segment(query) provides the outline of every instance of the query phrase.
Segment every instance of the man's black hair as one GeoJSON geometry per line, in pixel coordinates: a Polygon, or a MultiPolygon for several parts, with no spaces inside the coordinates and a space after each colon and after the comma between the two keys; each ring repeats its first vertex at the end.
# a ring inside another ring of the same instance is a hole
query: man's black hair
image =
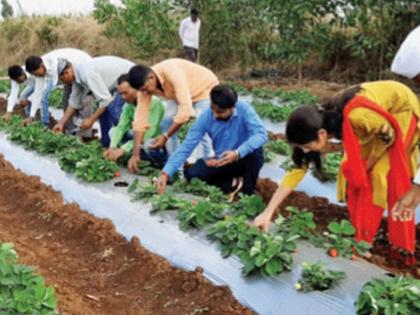
{"type": "Polygon", "coordinates": [[[197,8],[192,8],[190,12],[191,15],[194,16],[199,16],[199,12],[197,8]]]}
{"type": "Polygon", "coordinates": [[[8,68],[8,74],[11,80],[17,81],[17,80],[20,76],[24,74],[24,72],[23,68],[19,65],[13,65],[8,68]]]}
{"type": "Polygon", "coordinates": [[[25,63],[26,69],[28,72],[32,74],[34,72],[40,67],[43,62],[40,56],[31,56],[27,58],[25,63]]]}
{"type": "Polygon", "coordinates": [[[128,74],[129,78],[129,84],[134,88],[138,90],[144,86],[147,80],[149,74],[152,70],[148,67],[143,65],[135,65],[130,69],[128,74]]]}
{"type": "Polygon", "coordinates": [[[217,85],[211,90],[210,94],[211,102],[221,108],[225,109],[234,107],[238,99],[237,93],[235,92],[233,88],[227,85],[217,85]]]}
{"type": "Polygon", "coordinates": [[[118,86],[119,85],[124,82],[128,82],[129,84],[129,77],[128,73],[124,73],[126,74],[122,74],[118,77],[117,82],[118,86]]]}

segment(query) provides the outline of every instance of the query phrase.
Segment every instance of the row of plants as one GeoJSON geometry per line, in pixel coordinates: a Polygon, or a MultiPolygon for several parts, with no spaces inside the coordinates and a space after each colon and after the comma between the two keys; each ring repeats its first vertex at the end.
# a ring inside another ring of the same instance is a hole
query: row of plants
{"type": "Polygon", "coordinates": [[[296,240],[300,238],[305,239],[331,253],[334,248],[337,256],[352,258],[354,250],[362,254],[369,250],[369,245],[363,242],[357,243],[353,237],[355,232],[353,228],[349,231],[350,222],[346,221],[338,222],[332,222],[329,227],[329,232],[322,236],[316,233],[316,226],[311,212],[291,207],[287,209],[289,213],[288,217],[279,216],[275,223],[273,233],[261,233],[254,227],[248,226],[248,219],[254,218],[265,209],[265,205],[259,196],[255,195],[251,196],[240,194],[238,202],[228,203],[223,193],[216,187],[210,186],[198,179],[194,179],[189,183],[181,179],[175,180],[172,184],[172,192],[168,192],[160,196],[154,195],[156,191],[150,181],[146,186],[137,179],[129,186],[129,192],[133,194],[133,199],[151,202],[152,206],[152,212],[165,211],[175,211],[181,229],[185,230],[193,228],[200,229],[210,224],[208,237],[220,243],[222,254],[225,258],[232,254],[237,255],[243,264],[243,270],[246,275],[259,272],[267,276],[273,276],[290,269],[293,260],[292,255],[296,247],[296,240]],[[181,195],[187,193],[195,196],[196,200],[191,200],[181,195]],[[336,229],[337,225],[343,229],[336,229]]]}
{"type": "Polygon", "coordinates": [[[33,123],[26,127],[22,127],[22,117],[15,115],[8,123],[0,122],[0,130],[6,131],[9,135],[9,139],[13,142],[23,146],[26,150],[32,150],[42,155],[52,155],[58,158],[58,162],[61,168],[66,172],[74,173],[79,178],[89,182],[100,182],[105,181],[114,177],[119,169],[119,166],[114,162],[106,160],[102,155],[102,145],[97,141],[93,141],[87,144],[82,143],[77,137],[54,133],[42,126],[39,122],[33,123]]]}
{"type": "MultiPolygon", "coordinates": [[[[291,207],[287,209],[290,214],[285,217],[280,215],[277,219],[271,233],[262,233],[254,227],[248,225],[248,219],[254,217],[264,210],[265,205],[259,196],[241,195],[237,202],[227,204],[225,195],[217,188],[195,179],[190,183],[177,178],[171,187],[176,194],[169,193],[159,196],[151,180],[143,186],[138,178],[130,185],[129,192],[133,194],[133,199],[146,201],[152,204],[152,212],[165,211],[176,211],[180,226],[182,230],[208,228],[207,233],[208,238],[219,243],[224,258],[233,255],[238,256],[243,265],[243,274],[248,275],[259,273],[265,276],[272,277],[291,269],[298,239],[305,239],[316,246],[324,248],[332,258],[338,256],[353,259],[355,252],[363,254],[371,247],[366,243],[354,241],[355,228],[346,220],[328,224],[328,231],[321,235],[316,233],[316,226],[312,212],[291,207]],[[183,193],[193,194],[195,201],[182,196],[183,193]]],[[[89,181],[105,180],[96,176],[104,174],[103,169],[92,157],[102,159],[100,143],[83,144],[75,138],[51,133],[38,124],[32,124],[26,128],[21,127],[21,119],[14,116],[8,124],[0,123],[0,128],[9,132],[11,140],[22,145],[27,149],[34,150],[42,154],[52,154],[58,156],[60,165],[65,172],[75,172],[77,176],[89,181]]],[[[418,309],[418,281],[411,279],[400,279],[396,283],[388,282],[384,284],[378,279],[366,284],[356,304],[358,314],[369,314],[373,312],[380,314],[407,314],[405,310],[418,309]]],[[[303,292],[315,290],[326,290],[344,278],[343,271],[329,270],[321,263],[306,262],[302,266],[302,277],[296,285],[296,289],[303,292]]],[[[143,174],[152,178],[159,171],[147,162],[142,162],[143,174]]],[[[38,296],[51,301],[51,291],[38,289],[38,296]]],[[[24,306],[17,304],[20,309],[13,314],[24,314],[24,306]]],[[[55,314],[55,301],[50,311],[39,314],[55,314]]],[[[111,172],[106,177],[113,177],[115,173],[111,172]]],[[[0,273],[5,271],[0,267],[0,273]]]]}
{"type": "MultiPolygon", "coordinates": [[[[259,273],[269,278],[291,270],[298,239],[304,239],[316,246],[324,248],[331,257],[339,256],[353,260],[355,253],[364,254],[371,246],[364,242],[356,242],[354,238],[355,230],[349,221],[329,222],[328,231],[321,235],[317,233],[313,213],[293,207],[286,208],[290,214],[286,217],[279,215],[270,233],[262,233],[255,227],[249,225],[248,220],[264,210],[265,205],[259,196],[240,195],[238,202],[228,204],[219,198],[220,194],[213,191],[209,196],[205,194],[210,190],[207,184],[195,179],[187,193],[193,194],[197,200],[191,200],[169,192],[162,195],[156,195],[155,187],[150,183],[143,186],[137,178],[129,187],[134,199],[148,201],[152,204],[151,212],[168,211],[176,211],[181,230],[199,229],[209,226],[206,233],[209,239],[218,242],[223,257],[238,256],[243,266],[243,274],[247,276],[259,273]]],[[[373,279],[365,284],[355,303],[356,312],[361,315],[374,314],[416,314],[420,309],[420,281],[410,278],[397,278],[399,279],[383,280],[373,279]]],[[[323,262],[303,262],[300,280],[295,285],[295,290],[306,293],[316,290],[324,291],[338,285],[345,277],[344,271],[328,269],[323,262]]],[[[181,187],[186,187],[184,181],[177,179],[172,187],[176,186],[176,191],[186,193],[181,187]]]]}
{"type": "Polygon", "coordinates": [[[54,315],[58,314],[57,309],[57,301],[54,288],[46,286],[44,278],[34,273],[32,268],[18,263],[18,256],[11,243],[4,243],[0,242],[0,314],[15,315],[30,315],[34,314],[45,315],[54,315]]]}

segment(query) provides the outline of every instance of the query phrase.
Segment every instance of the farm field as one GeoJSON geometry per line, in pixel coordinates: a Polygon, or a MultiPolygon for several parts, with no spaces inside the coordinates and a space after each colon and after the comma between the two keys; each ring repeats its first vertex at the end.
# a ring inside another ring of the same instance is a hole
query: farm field
{"type": "Polygon", "coordinates": [[[407,315],[420,315],[420,0],[342,0],[293,1],[287,0],[36,0],[0,0],[0,130],[0,315],[407,315]]]}

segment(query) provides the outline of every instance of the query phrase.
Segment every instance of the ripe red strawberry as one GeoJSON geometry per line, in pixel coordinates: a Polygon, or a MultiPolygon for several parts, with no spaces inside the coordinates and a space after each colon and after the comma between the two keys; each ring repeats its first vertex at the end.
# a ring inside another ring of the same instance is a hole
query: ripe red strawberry
{"type": "Polygon", "coordinates": [[[334,248],[330,248],[328,251],[328,255],[332,257],[337,257],[338,255],[338,250],[334,248]]]}

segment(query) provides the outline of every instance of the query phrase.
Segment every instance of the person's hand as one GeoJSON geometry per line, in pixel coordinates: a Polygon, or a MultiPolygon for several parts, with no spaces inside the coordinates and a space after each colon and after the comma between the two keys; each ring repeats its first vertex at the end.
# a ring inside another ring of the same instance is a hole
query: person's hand
{"type": "Polygon", "coordinates": [[[162,195],[165,191],[166,186],[169,179],[169,177],[166,173],[162,172],[160,176],[157,178],[156,182],[155,182],[158,194],[162,195]]]}
{"type": "Polygon", "coordinates": [[[93,124],[94,124],[94,120],[90,119],[92,118],[88,118],[84,120],[83,121],[80,126],[80,129],[85,130],[92,128],[93,124]]]}
{"type": "Polygon", "coordinates": [[[413,219],[414,215],[415,209],[420,202],[420,185],[413,184],[411,189],[403,196],[397,202],[394,206],[391,212],[392,219],[395,221],[397,220],[402,221],[409,221],[413,219]]]}
{"type": "Polygon", "coordinates": [[[33,118],[29,117],[27,119],[26,117],[23,121],[23,125],[26,126],[27,126],[33,122],[33,118]]]}
{"type": "Polygon", "coordinates": [[[19,101],[19,105],[22,107],[25,107],[29,105],[30,104],[29,100],[25,99],[23,99],[19,101]]]}
{"type": "Polygon", "coordinates": [[[2,116],[4,117],[2,117],[5,122],[7,122],[11,119],[12,115],[12,114],[11,112],[7,112],[2,116]]]}
{"type": "Polygon", "coordinates": [[[212,159],[205,160],[205,163],[207,167],[216,167],[219,162],[217,159],[212,158],[212,159]]]}
{"type": "Polygon", "coordinates": [[[125,154],[124,150],[120,148],[110,149],[112,148],[108,149],[103,153],[103,156],[107,159],[115,162],[116,161],[122,156],[125,154]]]}
{"type": "Polygon", "coordinates": [[[271,215],[265,211],[264,211],[255,218],[253,222],[253,225],[257,227],[258,229],[268,233],[271,221],[271,215]]]}
{"type": "Polygon", "coordinates": [[[52,129],[53,132],[56,133],[63,133],[64,131],[64,125],[61,123],[57,123],[52,129]]]}
{"type": "Polygon", "coordinates": [[[128,162],[128,168],[131,173],[136,174],[138,171],[138,164],[140,161],[140,156],[138,155],[132,155],[128,162]]]}
{"type": "Polygon", "coordinates": [[[165,147],[166,141],[167,143],[167,138],[163,135],[161,135],[153,141],[151,145],[149,147],[150,149],[157,150],[165,147]]]}
{"type": "Polygon", "coordinates": [[[238,160],[238,155],[236,151],[225,151],[221,156],[217,163],[216,167],[221,167],[232,163],[238,160]]]}

